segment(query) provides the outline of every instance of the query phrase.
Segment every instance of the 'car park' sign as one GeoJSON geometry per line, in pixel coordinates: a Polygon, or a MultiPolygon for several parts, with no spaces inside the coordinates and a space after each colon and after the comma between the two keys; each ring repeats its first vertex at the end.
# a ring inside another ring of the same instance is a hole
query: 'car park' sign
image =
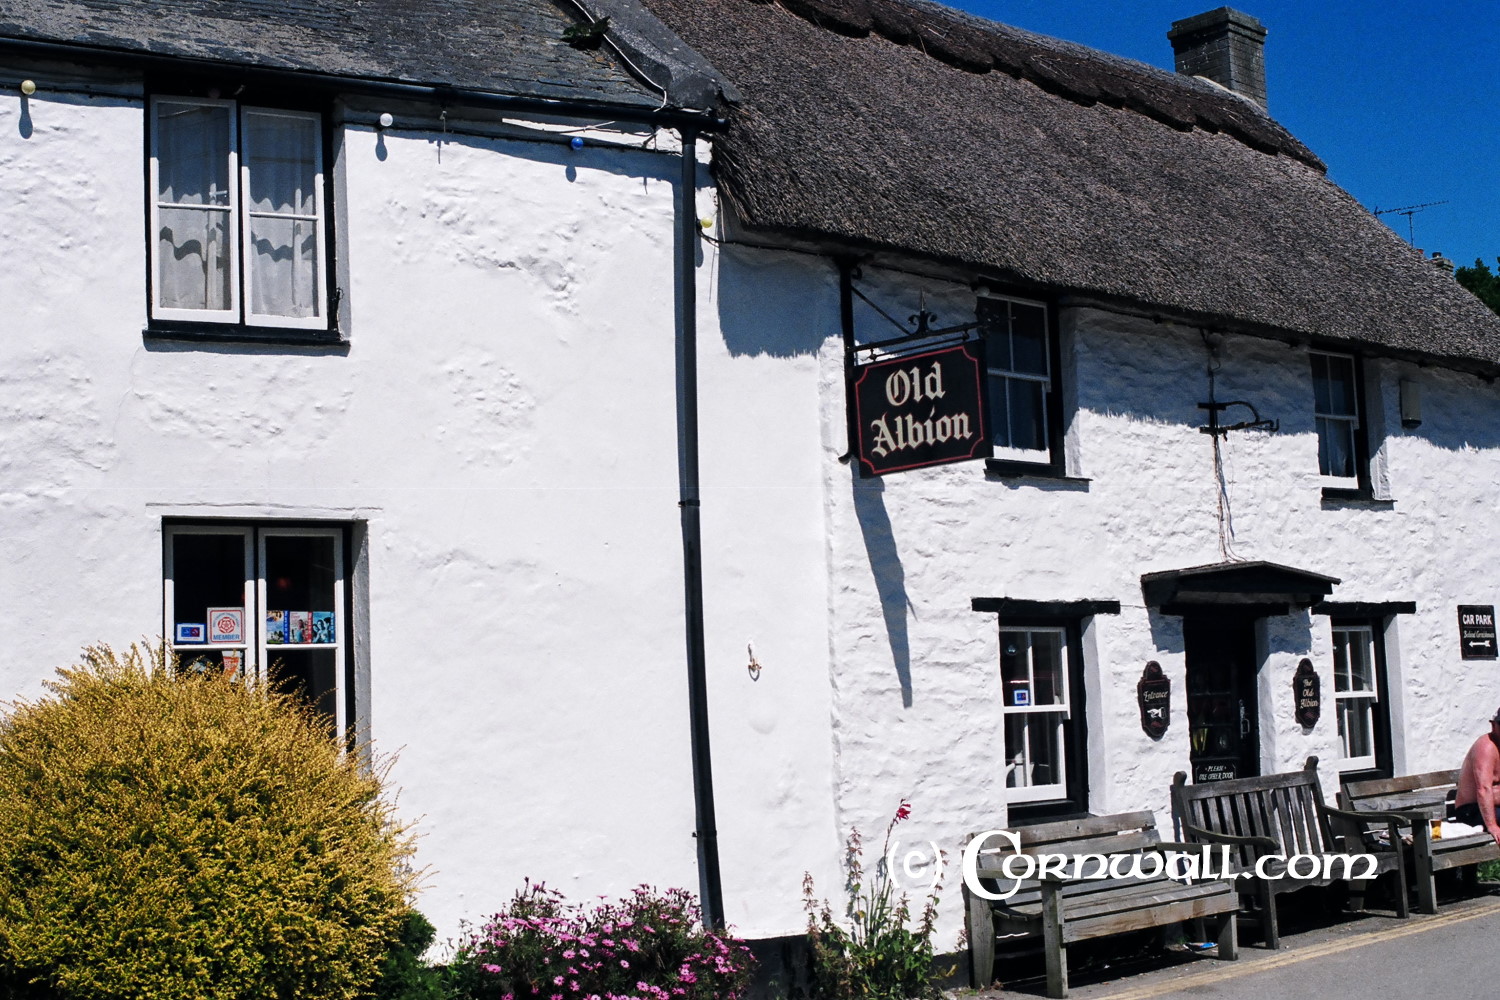
{"type": "Polygon", "coordinates": [[[1459,605],[1458,612],[1461,659],[1497,659],[1495,616],[1494,606],[1469,606],[1459,605]]]}

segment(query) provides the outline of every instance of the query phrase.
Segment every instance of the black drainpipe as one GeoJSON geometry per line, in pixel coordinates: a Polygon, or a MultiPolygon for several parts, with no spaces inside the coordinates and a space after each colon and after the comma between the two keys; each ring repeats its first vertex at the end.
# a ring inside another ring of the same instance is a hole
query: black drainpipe
{"type": "Polygon", "coordinates": [[[699,231],[695,197],[697,176],[696,129],[682,127],[677,277],[680,307],[678,344],[679,506],[683,546],[689,706],[701,913],[705,927],[714,931],[725,928],[713,788],[707,693],[704,627],[700,509],[696,339],[696,269],[699,231]]]}

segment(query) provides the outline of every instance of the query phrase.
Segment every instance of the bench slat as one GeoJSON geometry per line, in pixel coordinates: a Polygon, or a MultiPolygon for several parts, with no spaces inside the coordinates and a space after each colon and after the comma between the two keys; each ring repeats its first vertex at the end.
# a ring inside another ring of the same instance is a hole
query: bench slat
{"type": "Polygon", "coordinates": [[[1459,778],[1459,770],[1451,770],[1430,772],[1423,774],[1347,782],[1343,786],[1344,793],[1350,800],[1357,800],[1372,795],[1411,791],[1438,786],[1456,786],[1459,778]]]}
{"type": "Polygon", "coordinates": [[[1137,812],[1050,822],[1021,827],[1016,830],[1023,845],[1042,844],[1081,839],[1096,836],[1111,836],[1123,830],[1155,829],[1155,815],[1149,811],[1143,810],[1137,812]]]}
{"type": "MultiPolygon", "coordinates": [[[[1177,883],[1164,878],[1138,882],[1116,880],[1106,883],[1092,883],[1103,888],[1093,893],[1069,894],[1064,886],[1063,899],[1063,910],[1066,920],[1148,907],[1162,901],[1177,899],[1189,899],[1231,893],[1229,884],[1218,879],[1192,884],[1177,883]]],[[[1036,898],[1019,904],[1013,903],[1004,907],[1007,914],[1022,917],[1040,916],[1042,905],[1039,893],[1036,898]]]]}
{"type": "Polygon", "coordinates": [[[1220,895],[1165,903],[1156,908],[1103,916],[1081,921],[1068,921],[1063,928],[1063,941],[1069,943],[1112,934],[1166,925],[1183,921],[1234,912],[1239,905],[1234,893],[1225,893],[1220,895]]]}

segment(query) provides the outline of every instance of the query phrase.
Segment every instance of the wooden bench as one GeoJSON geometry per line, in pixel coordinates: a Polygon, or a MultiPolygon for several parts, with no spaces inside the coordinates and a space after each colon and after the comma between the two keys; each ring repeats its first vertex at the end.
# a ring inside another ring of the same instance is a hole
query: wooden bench
{"type": "Polygon", "coordinates": [[[1500,848],[1488,832],[1460,837],[1443,836],[1433,840],[1430,821],[1446,819],[1450,794],[1456,790],[1459,773],[1456,769],[1393,778],[1350,781],[1343,783],[1340,794],[1340,805],[1366,817],[1372,823],[1389,826],[1389,820],[1394,817],[1401,828],[1409,828],[1419,909],[1426,913],[1437,913],[1435,872],[1500,859],[1500,848]]]}
{"type": "MultiPolygon", "coordinates": [[[[1016,854],[1007,840],[993,836],[980,847],[975,870],[979,880],[991,893],[1017,889],[1007,900],[988,900],[972,893],[966,882],[964,891],[974,987],[982,989],[993,983],[996,937],[1004,934],[1040,935],[1043,940],[1049,997],[1066,997],[1068,992],[1067,947],[1079,941],[1207,917],[1215,919],[1219,959],[1237,959],[1236,894],[1228,883],[1215,879],[1191,883],[1169,879],[1166,874],[1133,876],[1125,862],[1116,863],[1124,878],[1058,878],[1054,872],[1017,882],[1000,870],[1005,858],[1016,854]]],[[[1104,858],[1140,856],[1147,871],[1161,871],[1147,855],[1173,849],[1198,853],[1198,847],[1160,842],[1151,811],[1129,813],[1025,826],[1014,829],[1022,855],[1095,855],[1104,858]]],[[[1096,874],[1100,861],[1085,861],[1082,874],[1096,874]]],[[[1021,873],[1021,862],[1012,862],[1014,872],[1021,873]]],[[[1067,874],[1077,874],[1070,862],[1067,874]]]]}
{"type": "MultiPolygon", "coordinates": [[[[1364,842],[1361,826],[1369,817],[1325,805],[1316,769],[1317,757],[1310,757],[1301,771],[1189,785],[1184,772],[1176,773],[1172,789],[1173,821],[1182,839],[1194,844],[1226,845],[1230,867],[1241,874],[1235,881],[1238,893],[1252,898],[1259,907],[1265,944],[1272,949],[1280,947],[1274,897],[1278,894],[1343,881],[1349,873],[1341,866],[1324,864],[1322,859],[1332,854],[1372,854],[1376,859],[1376,875],[1393,872],[1397,882],[1397,911],[1402,918],[1408,916],[1403,854],[1393,821],[1391,847],[1376,850],[1364,842]],[[1319,857],[1319,873],[1309,878],[1287,877],[1285,860],[1297,854],[1319,857]],[[1276,855],[1282,860],[1265,864],[1266,879],[1255,875],[1255,863],[1263,856],[1276,855]]],[[[1362,909],[1369,879],[1349,878],[1352,909],[1362,909]]]]}

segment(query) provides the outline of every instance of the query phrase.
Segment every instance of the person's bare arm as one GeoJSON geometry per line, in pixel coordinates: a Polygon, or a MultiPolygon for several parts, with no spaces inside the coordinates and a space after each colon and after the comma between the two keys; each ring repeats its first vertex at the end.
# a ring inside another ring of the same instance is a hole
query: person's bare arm
{"type": "Polygon", "coordinates": [[[1475,762],[1476,800],[1482,822],[1497,844],[1500,844],[1500,823],[1497,823],[1495,812],[1496,799],[1495,786],[1496,777],[1500,772],[1500,750],[1496,749],[1492,741],[1487,740],[1482,752],[1478,754],[1475,762]]]}

